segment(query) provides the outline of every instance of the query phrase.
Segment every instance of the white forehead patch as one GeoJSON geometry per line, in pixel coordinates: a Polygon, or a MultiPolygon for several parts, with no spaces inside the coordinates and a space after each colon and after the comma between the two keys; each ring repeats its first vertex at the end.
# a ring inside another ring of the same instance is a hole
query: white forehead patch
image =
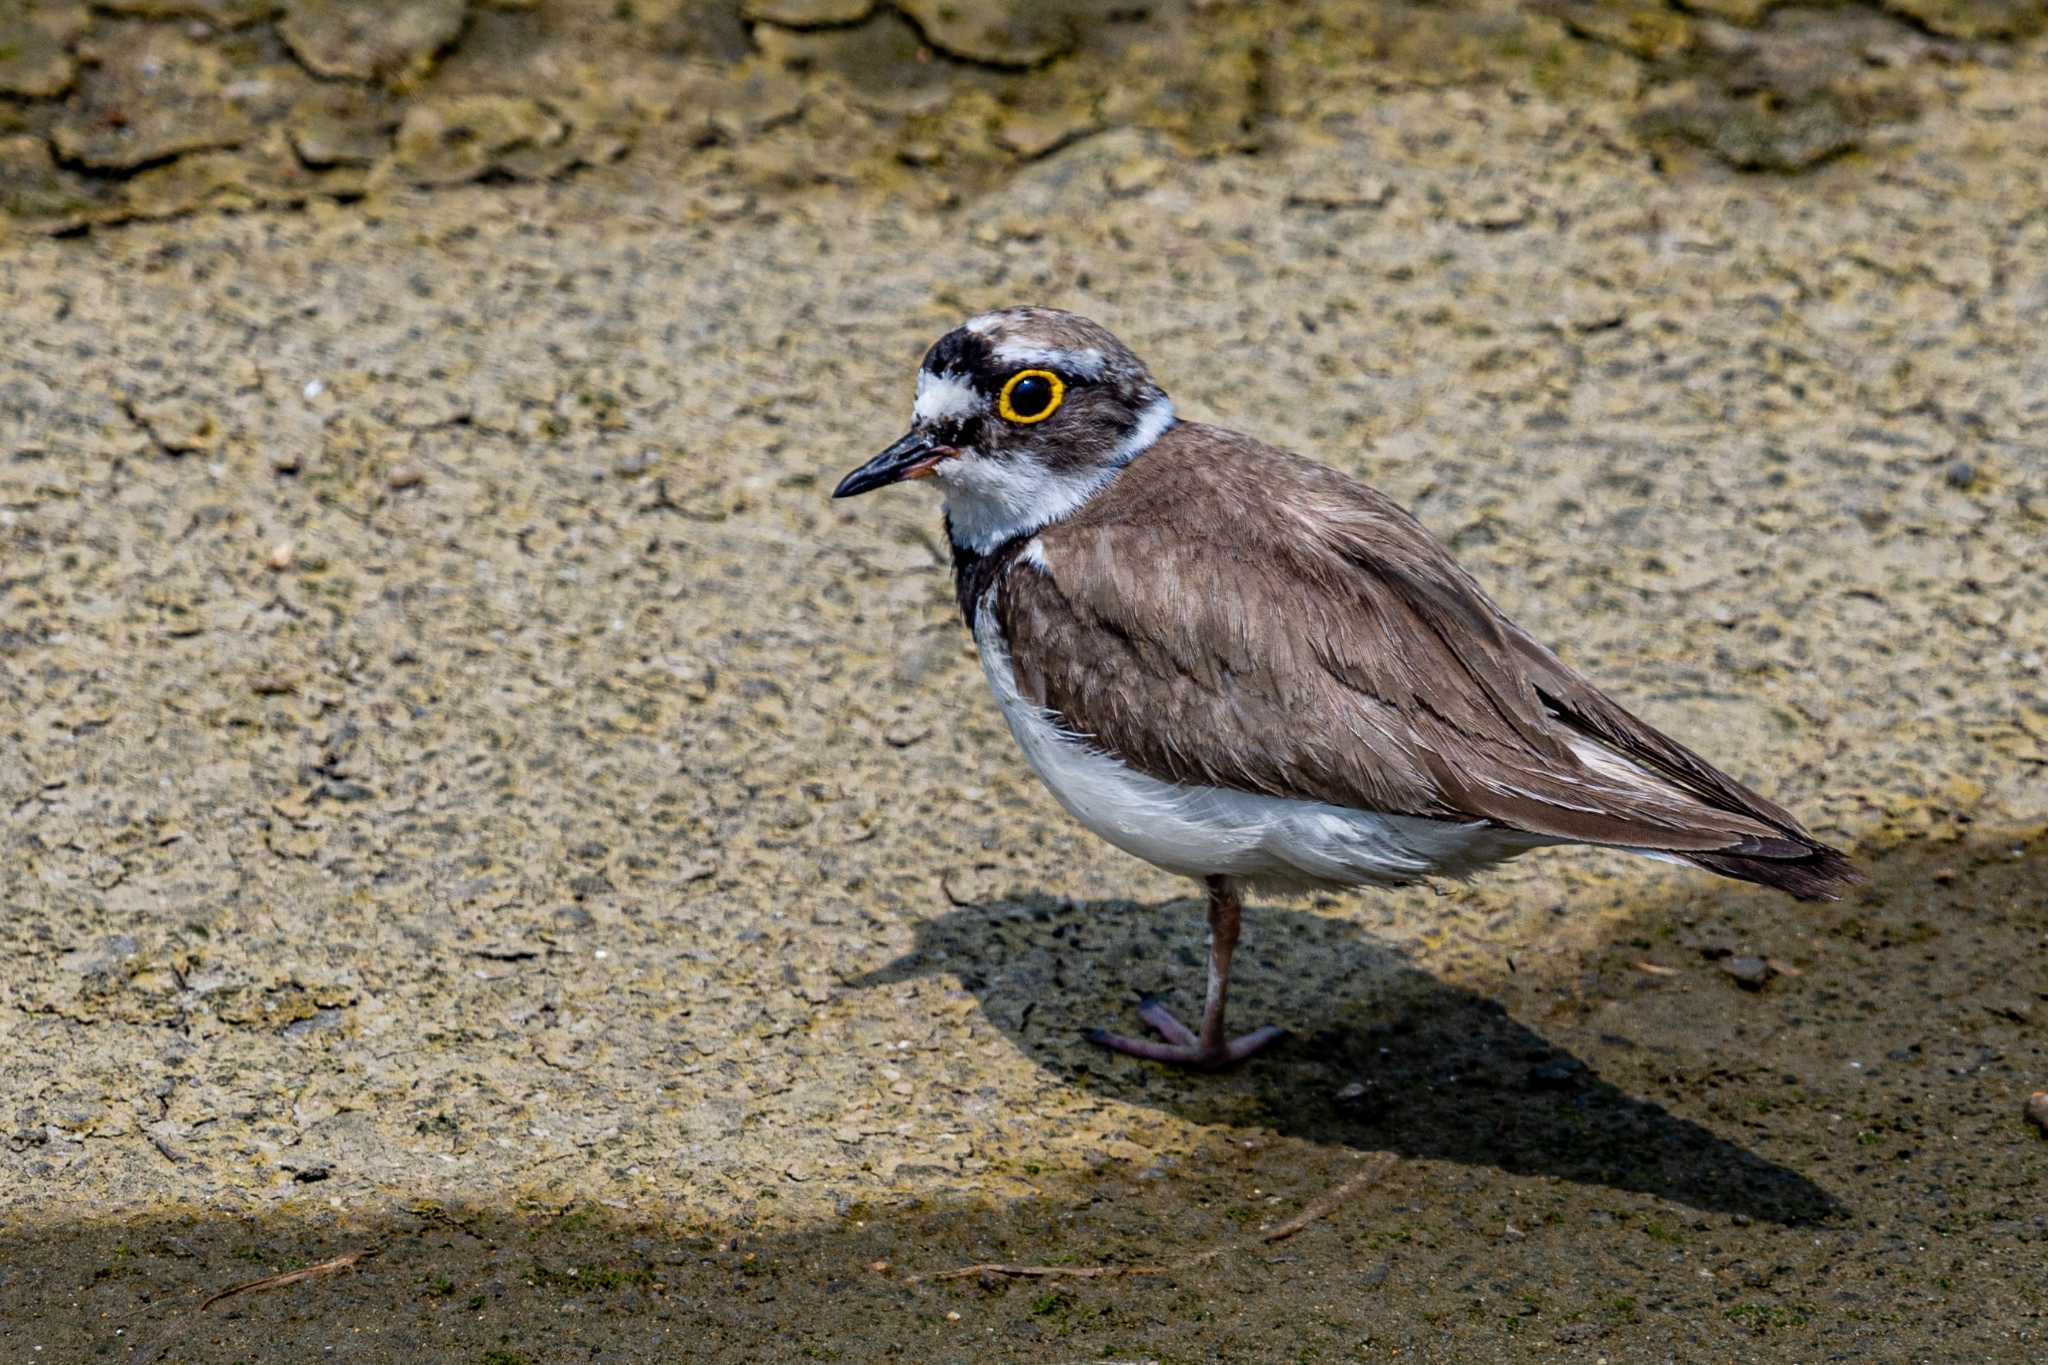
{"type": "Polygon", "coordinates": [[[1040,367],[1061,371],[1085,379],[1099,379],[1104,372],[1106,363],[1101,351],[1093,347],[1072,349],[1038,346],[1008,340],[996,346],[992,352],[998,361],[1020,367],[1040,367]]]}
{"type": "Polygon", "coordinates": [[[913,412],[916,420],[922,422],[945,422],[962,420],[985,413],[988,409],[988,401],[964,377],[953,374],[937,374],[920,369],[913,412]]]}

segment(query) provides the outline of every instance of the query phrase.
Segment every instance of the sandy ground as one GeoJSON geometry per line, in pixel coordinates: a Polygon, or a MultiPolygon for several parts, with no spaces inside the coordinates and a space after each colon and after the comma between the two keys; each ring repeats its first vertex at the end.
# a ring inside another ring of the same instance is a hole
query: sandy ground
{"type": "Polygon", "coordinates": [[[313,4],[5,8],[0,75],[13,235],[0,239],[0,1330],[6,1360],[1437,1360],[2029,1360],[2048,1338],[2048,1143],[2021,1111],[2048,1079],[2048,54],[2025,5],[1770,10],[1762,4],[1077,9],[1057,23],[910,3],[477,7],[399,3],[383,48],[313,4]],[[1415,508],[1522,622],[1634,704],[1855,851],[1872,887],[1821,908],[1617,855],[1543,853],[1472,887],[1253,905],[1232,1005],[1298,1037],[1238,1074],[1188,1077],[1090,1050],[1082,1027],[1130,1024],[1139,991],[1197,999],[1203,926],[1189,888],[1092,841],[1035,785],[983,691],[923,489],[834,505],[831,482],[902,429],[921,347],[969,311],[1026,299],[1088,311],[1146,355],[1184,414],[1243,427],[1364,476],[1415,508]],[[256,62],[277,113],[106,85],[164,43],[227,90],[256,62]],[[919,1280],[985,1260],[1133,1273],[919,1280]],[[340,1257],[360,1260],[216,1301],[222,1290],[340,1257]],[[1262,1236],[1341,1189],[1347,1197],[1286,1241],[1262,1236]]]}

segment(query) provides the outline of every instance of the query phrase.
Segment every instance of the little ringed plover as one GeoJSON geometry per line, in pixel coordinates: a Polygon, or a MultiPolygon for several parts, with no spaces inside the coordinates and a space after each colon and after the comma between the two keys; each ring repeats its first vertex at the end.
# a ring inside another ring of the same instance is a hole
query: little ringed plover
{"type": "Polygon", "coordinates": [[[1074,819],[1120,849],[1206,885],[1211,935],[1206,1007],[1197,1032],[1149,998],[1139,1012],[1162,1041],[1091,1032],[1091,1041],[1131,1055],[1205,1068],[1234,1064],[1285,1035],[1273,1027],[1226,1039],[1225,1002],[1244,886],[1299,890],[1460,878],[1539,846],[1578,843],[1620,848],[1815,899],[1833,899],[1862,875],[1786,811],[1639,719],[1511,622],[1411,514],[1348,476],[1227,429],[1183,420],[1145,366],[1106,329],[1072,312],[1018,306],[977,316],[937,341],[922,360],[910,432],[838,484],[836,498],[928,476],[942,487],[958,597],[998,704],[1027,760],[1074,819]]]}

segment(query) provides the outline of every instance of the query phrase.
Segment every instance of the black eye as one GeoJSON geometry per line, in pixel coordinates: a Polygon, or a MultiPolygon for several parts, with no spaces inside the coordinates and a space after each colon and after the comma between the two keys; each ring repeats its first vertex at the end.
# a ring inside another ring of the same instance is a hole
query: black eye
{"type": "Polygon", "coordinates": [[[1012,422],[1029,423],[1041,420],[1051,415],[1063,399],[1065,386],[1056,374],[1043,370],[1025,370],[1013,375],[1006,383],[999,397],[998,409],[1001,416],[1012,422]]]}
{"type": "Polygon", "coordinates": [[[1051,384],[1046,378],[1034,375],[1024,378],[1011,390],[1010,401],[1012,409],[1021,417],[1031,417],[1040,415],[1050,403],[1052,395],[1051,384]]]}

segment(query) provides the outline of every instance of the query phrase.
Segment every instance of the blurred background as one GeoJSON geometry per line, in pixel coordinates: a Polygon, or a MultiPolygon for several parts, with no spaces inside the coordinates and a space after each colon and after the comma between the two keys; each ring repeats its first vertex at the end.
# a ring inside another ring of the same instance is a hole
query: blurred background
{"type": "Polygon", "coordinates": [[[2048,1081],[2048,596],[2048,13],[2037,0],[1036,4],[965,0],[0,0],[0,1339],[43,1360],[1029,1359],[2026,1358],[2041,1343],[2048,1145],[2023,1108],[2048,1081]],[[923,347],[971,312],[1024,301],[1086,311],[1146,358],[1184,416],[1231,424],[1353,472],[1414,508],[1512,615],[1639,710],[1852,849],[1873,885],[1830,907],[1595,852],[1540,853],[1475,886],[1250,906],[1234,1015],[1295,1028],[1289,1047],[1231,1076],[1183,1076],[1091,1051],[1082,1027],[1127,1024],[1138,990],[1198,991],[1203,923],[1191,890],[1080,832],[1013,753],[954,608],[935,499],[919,488],[833,505],[832,482],[901,432],[923,347]],[[1129,1266],[1219,1248],[1170,1274],[910,1281],[983,1261],[1129,1266]],[[1392,1171],[1288,1242],[1258,1240],[1386,1151],[1392,1171]]]}

